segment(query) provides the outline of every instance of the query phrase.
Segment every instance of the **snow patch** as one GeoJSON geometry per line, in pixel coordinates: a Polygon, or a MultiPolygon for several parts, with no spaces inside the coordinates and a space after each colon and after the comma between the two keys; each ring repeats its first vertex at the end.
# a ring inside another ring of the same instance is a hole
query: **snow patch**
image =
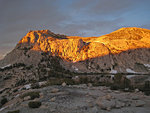
{"type": "Polygon", "coordinates": [[[16,98],[20,96],[20,94],[18,94],[14,97],[16,98]]]}
{"type": "Polygon", "coordinates": [[[110,75],[112,79],[114,76],[114,75],[110,75]]]}
{"type": "Polygon", "coordinates": [[[10,67],[12,65],[10,64],[7,65],[0,68],[3,69],[7,68],[5,67],[10,67]]]}
{"type": "Polygon", "coordinates": [[[131,78],[137,76],[135,75],[127,75],[126,78],[130,79],[131,78]]]}
{"type": "Polygon", "coordinates": [[[114,75],[110,75],[111,79],[115,78],[114,77],[114,75]]]}
{"type": "Polygon", "coordinates": [[[2,111],[8,107],[9,106],[4,106],[6,107],[2,107],[0,110],[1,111],[2,111]]]}
{"type": "Polygon", "coordinates": [[[113,69],[109,72],[114,74],[118,73],[116,72],[118,71],[113,69]]]}
{"type": "Polygon", "coordinates": [[[24,88],[29,89],[31,89],[31,84],[28,84],[24,86],[24,88]]]}
{"type": "Polygon", "coordinates": [[[150,68],[150,64],[144,64],[144,66],[148,67],[149,68],[150,68]]]}
{"type": "Polygon", "coordinates": [[[131,73],[136,73],[136,72],[128,68],[127,67],[126,72],[131,73]]]}
{"type": "Polygon", "coordinates": [[[13,106],[13,104],[10,104],[10,105],[0,108],[0,112],[9,107],[13,106]]]}
{"type": "Polygon", "coordinates": [[[22,87],[17,90],[20,91],[24,88],[22,87]]]}
{"type": "Polygon", "coordinates": [[[78,68],[75,68],[76,71],[78,71],[78,68]]]}
{"type": "Polygon", "coordinates": [[[71,67],[76,71],[80,70],[76,67],[74,66],[73,66],[71,67]]]}

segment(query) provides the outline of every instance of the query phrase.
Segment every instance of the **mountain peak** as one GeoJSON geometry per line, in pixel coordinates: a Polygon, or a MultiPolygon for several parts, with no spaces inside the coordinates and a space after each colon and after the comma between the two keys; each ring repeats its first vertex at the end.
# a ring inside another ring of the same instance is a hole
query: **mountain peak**
{"type": "Polygon", "coordinates": [[[80,61],[85,60],[89,58],[93,58],[102,56],[110,54],[117,54],[123,51],[125,51],[131,49],[141,48],[145,47],[146,48],[150,47],[150,38],[149,40],[150,34],[150,30],[148,30],[140,28],[132,27],[128,27],[130,28],[122,28],[109,34],[98,37],[87,37],[67,36],[58,34],[54,34],[54,33],[48,30],[45,30],[31,31],[24,37],[23,37],[19,43],[20,44],[28,43],[26,44],[32,45],[32,50],[36,51],[51,52],[52,54],[56,54],[63,59],[75,62],[76,61],[80,61]]]}
{"type": "Polygon", "coordinates": [[[19,42],[19,44],[23,43],[21,44],[26,43],[31,43],[31,44],[35,43],[39,40],[42,40],[47,38],[51,39],[49,38],[54,39],[66,39],[66,36],[64,35],[56,34],[52,32],[49,30],[37,30],[33,31],[29,31],[26,35],[26,36],[23,37],[19,42]]]}
{"type": "Polygon", "coordinates": [[[132,27],[128,27],[126,28],[122,28],[111,33],[104,36],[107,36],[107,40],[124,40],[122,39],[127,40],[138,40],[136,41],[140,40],[144,40],[145,43],[147,39],[148,42],[150,42],[149,38],[150,34],[150,30],[141,28],[132,27]]]}
{"type": "Polygon", "coordinates": [[[130,31],[133,30],[131,31],[138,30],[143,30],[143,28],[133,27],[124,27],[117,30],[118,31],[122,30],[126,30],[130,31]]]}
{"type": "MultiPolygon", "coordinates": [[[[14,62],[19,60],[24,61],[30,59],[30,62],[34,62],[35,58],[36,57],[30,57],[33,52],[42,53],[40,52],[48,53],[53,56],[57,56],[61,58],[62,60],[75,63],[76,62],[85,61],[91,59],[102,58],[102,57],[106,58],[110,56],[114,56],[128,51],[140,49],[144,49],[142,48],[149,49],[150,47],[150,30],[139,28],[131,27],[133,28],[122,28],[109,34],[98,37],[84,37],[72,36],[68,36],[57,34],[54,33],[48,30],[45,30],[31,31],[25,36],[21,39],[14,50],[8,55],[7,55],[5,59],[12,59],[8,61],[12,61],[14,62]],[[17,53],[17,58],[16,56],[17,53]]],[[[117,61],[111,59],[113,58],[109,58],[113,61],[109,61],[112,62],[117,61]]],[[[141,63],[142,60],[137,61],[141,63]]],[[[146,54],[146,51],[145,53],[142,54],[146,54]]]]}

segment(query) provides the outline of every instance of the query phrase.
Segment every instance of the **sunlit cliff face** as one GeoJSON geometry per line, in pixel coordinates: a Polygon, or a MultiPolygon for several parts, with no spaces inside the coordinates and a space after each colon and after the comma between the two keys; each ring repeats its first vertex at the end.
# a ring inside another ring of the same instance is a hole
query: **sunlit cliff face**
{"type": "Polygon", "coordinates": [[[63,59],[65,60],[74,62],[86,60],[87,59],[99,57],[111,54],[118,54],[118,53],[132,49],[143,48],[150,48],[150,30],[139,28],[122,28],[109,34],[98,37],[85,37],[71,36],[67,36],[55,34],[49,31],[50,30],[31,31],[24,37],[20,40],[19,44],[28,44],[28,46],[32,46],[32,50],[38,51],[49,52],[53,54],[51,55],[57,55],[63,59]]]}

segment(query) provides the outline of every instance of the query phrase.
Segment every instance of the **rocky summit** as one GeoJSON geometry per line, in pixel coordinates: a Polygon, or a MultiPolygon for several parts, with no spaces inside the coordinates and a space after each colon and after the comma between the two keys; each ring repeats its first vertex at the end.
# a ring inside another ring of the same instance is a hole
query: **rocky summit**
{"type": "Polygon", "coordinates": [[[43,58],[43,54],[44,54],[54,57],[58,57],[60,65],[65,69],[73,72],[86,73],[91,73],[89,72],[96,73],[149,73],[150,71],[150,30],[141,28],[130,27],[128,28],[122,28],[109,34],[97,37],[88,37],[70,36],[55,34],[49,30],[45,30],[31,31],[24,36],[18,43],[14,49],[8,54],[6,55],[4,59],[0,61],[0,66],[3,67],[11,64],[18,63],[23,63],[27,65],[32,65],[36,66],[40,63],[43,58]]]}

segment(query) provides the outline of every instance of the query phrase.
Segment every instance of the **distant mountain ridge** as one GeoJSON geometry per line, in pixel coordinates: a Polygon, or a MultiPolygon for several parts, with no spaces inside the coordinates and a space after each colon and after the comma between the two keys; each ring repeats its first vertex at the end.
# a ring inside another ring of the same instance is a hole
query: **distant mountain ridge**
{"type": "Polygon", "coordinates": [[[122,28],[109,34],[104,35],[99,37],[88,37],[70,36],[55,34],[48,30],[31,31],[19,41],[14,50],[11,51],[4,59],[0,61],[0,66],[4,66],[10,64],[18,62],[22,62],[28,65],[32,64],[36,65],[40,62],[43,57],[41,54],[46,53],[47,55],[55,57],[56,56],[60,58],[60,64],[67,70],[78,72],[83,72],[114,73],[120,72],[129,73],[149,73],[150,71],[150,30],[141,28],[129,27],[131,28],[122,28]]]}

